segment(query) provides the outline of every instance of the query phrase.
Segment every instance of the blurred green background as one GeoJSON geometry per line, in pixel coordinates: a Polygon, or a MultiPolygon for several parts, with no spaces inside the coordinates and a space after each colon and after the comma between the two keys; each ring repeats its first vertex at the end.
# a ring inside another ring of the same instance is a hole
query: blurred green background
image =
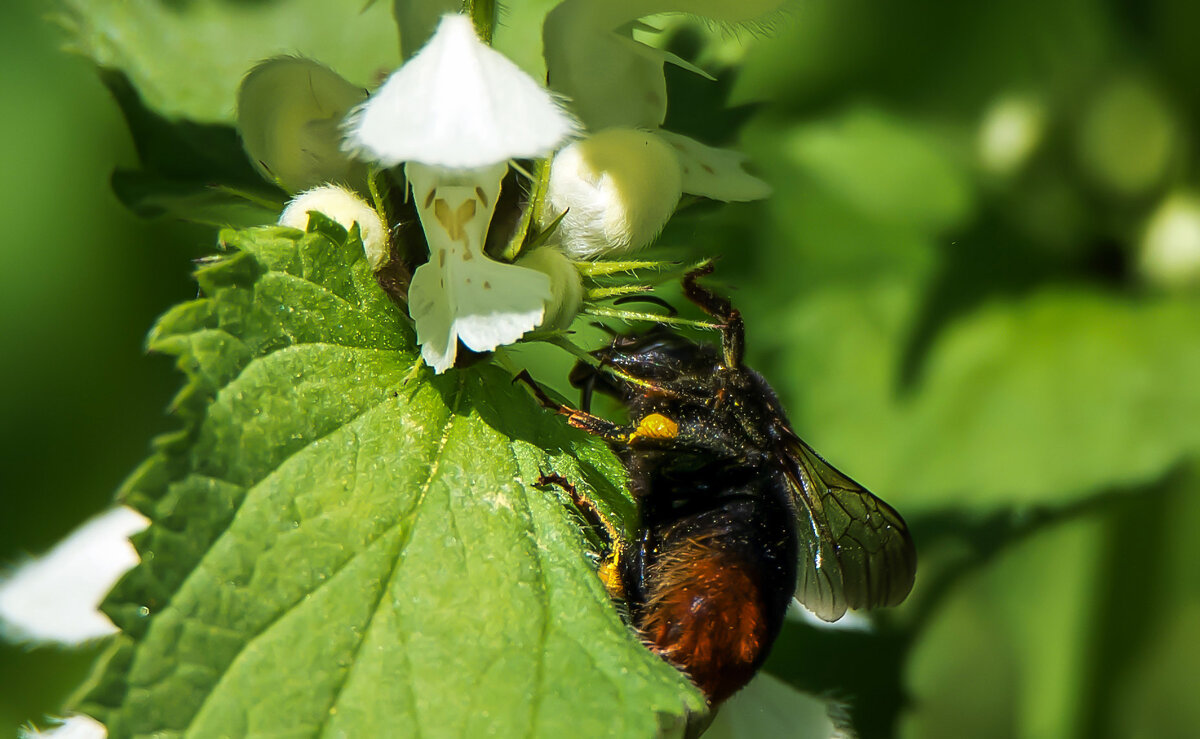
{"type": "MultiPolygon", "coordinates": [[[[829,459],[900,509],[913,527],[922,563],[913,597],[869,634],[789,624],[767,668],[798,687],[844,700],[864,737],[1200,737],[1200,474],[1200,85],[1200,6],[1192,0],[1024,0],[982,5],[938,1],[802,0],[761,28],[726,29],[671,19],[666,43],[719,77],[717,84],[671,69],[668,127],[719,144],[737,142],[777,193],[766,203],[687,209],[671,223],[662,241],[695,254],[722,254],[718,275],[747,317],[750,362],[775,384],[800,434],[829,459]]],[[[163,411],[179,382],[166,359],[143,356],[142,337],[159,311],[195,294],[189,260],[212,249],[212,230],[169,222],[141,222],[121,207],[108,186],[112,168],[137,162],[121,114],[88,62],[56,50],[63,37],[40,17],[46,4],[19,0],[0,5],[5,179],[0,310],[9,349],[0,355],[4,444],[0,561],[42,550],[106,503],[124,475],[145,455],[151,435],[173,427],[163,411]]],[[[0,645],[0,735],[57,707],[89,657],[0,645]]]]}

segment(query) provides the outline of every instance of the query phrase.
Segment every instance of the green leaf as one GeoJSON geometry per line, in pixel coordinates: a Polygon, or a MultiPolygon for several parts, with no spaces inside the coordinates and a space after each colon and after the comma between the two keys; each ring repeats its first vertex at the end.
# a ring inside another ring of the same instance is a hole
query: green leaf
{"type": "Polygon", "coordinates": [[[309,234],[279,227],[223,233],[223,241],[235,251],[197,270],[204,297],[169,310],[151,333],[149,348],[174,355],[190,381],[174,402],[186,429],[158,441],[158,451],[129,480],[120,496],[154,521],[135,541],[143,560],[112,592],[104,608],[122,630],[78,708],[108,724],[110,736],[241,736],[254,734],[368,736],[650,736],[704,702],[681,674],[643,648],[620,618],[597,577],[580,518],[561,491],[536,487],[540,472],[554,470],[576,483],[622,521],[631,514],[620,463],[598,439],[570,430],[500,371],[487,365],[434,377],[420,362],[406,318],[378,287],[362,254],[361,242],[331,222],[315,217],[309,234]]]}
{"type": "Polygon", "coordinates": [[[120,70],[128,76],[150,108],[169,118],[186,118],[203,123],[233,122],[235,92],[242,77],[257,61],[282,54],[298,54],[315,58],[357,84],[369,87],[379,74],[389,72],[399,65],[399,40],[388,2],[330,3],[323,0],[257,0],[253,2],[176,2],[169,0],[57,0],[61,22],[70,33],[72,47],[105,68],[120,70]]]}

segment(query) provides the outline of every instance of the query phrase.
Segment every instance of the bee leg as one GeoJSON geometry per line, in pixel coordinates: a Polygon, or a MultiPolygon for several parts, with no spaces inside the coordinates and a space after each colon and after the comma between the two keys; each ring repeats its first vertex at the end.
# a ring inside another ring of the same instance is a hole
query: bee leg
{"type": "Polygon", "coordinates": [[[721,322],[723,353],[726,366],[730,368],[741,367],[744,353],[744,323],[739,311],[733,308],[729,300],[698,284],[698,278],[710,274],[714,268],[710,262],[686,274],[682,281],[684,295],[707,314],[721,322]]]}
{"type": "Polygon", "coordinates": [[[525,369],[514,377],[514,382],[520,381],[527,385],[542,406],[559,414],[567,417],[568,424],[610,441],[626,443],[633,437],[636,429],[619,425],[581,410],[572,408],[551,399],[529,374],[525,369]]]}
{"type": "Polygon", "coordinates": [[[626,600],[625,587],[621,573],[624,567],[625,552],[626,548],[620,533],[612,522],[598,507],[593,500],[578,492],[577,487],[564,477],[556,473],[542,473],[536,483],[539,487],[551,485],[557,486],[569,495],[573,503],[591,526],[600,532],[606,552],[601,560],[597,573],[612,600],[626,600]]]}

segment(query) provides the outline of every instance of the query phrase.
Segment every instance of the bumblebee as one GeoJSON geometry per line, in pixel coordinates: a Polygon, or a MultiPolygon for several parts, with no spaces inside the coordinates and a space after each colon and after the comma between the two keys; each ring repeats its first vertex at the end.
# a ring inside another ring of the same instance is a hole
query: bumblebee
{"type": "Polygon", "coordinates": [[[623,543],[611,524],[561,477],[542,478],[565,487],[581,509],[607,533],[609,552],[600,570],[611,595],[627,604],[631,622],[649,648],[687,674],[715,706],[745,685],[765,661],[793,596],[823,620],[837,621],[848,609],[898,605],[914,584],[916,551],[903,519],[894,509],[825,461],[794,433],[773,390],[759,374],[743,365],[744,329],[740,313],[725,299],[697,283],[712,267],[692,271],[683,280],[684,295],[721,325],[721,349],[695,342],[662,325],[648,332],[615,336],[610,345],[593,353],[597,364],[579,363],[571,373],[571,384],[582,389],[584,410],[554,403],[525,376],[544,405],[566,416],[568,424],[605,438],[625,461],[642,519],[634,541],[623,543]],[[587,411],[593,389],[615,396],[629,411],[630,425],[618,425],[587,411]]]}

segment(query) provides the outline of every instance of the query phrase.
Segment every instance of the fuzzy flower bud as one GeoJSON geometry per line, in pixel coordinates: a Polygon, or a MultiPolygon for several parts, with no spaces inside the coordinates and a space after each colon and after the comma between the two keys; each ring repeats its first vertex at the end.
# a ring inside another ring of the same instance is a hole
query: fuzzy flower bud
{"type": "Polygon", "coordinates": [[[622,255],[644,247],[656,237],[675,210],[682,192],[682,175],[678,159],[670,147],[654,134],[630,129],[608,129],[565,147],[554,158],[544,207],[539,219],[544,228],[562,215],[556,235],[567,255],[579,260],[622,255]]]}
{"type": "Polygon", "coordinates": [[[292,57],[279,57],[259,63],[243,80],[237,95],[237,119],[246,152],[256,168],[287,192],[294,193],[328,182],[339,182],[355,185],[365,181],[365,168],[340,151],[340,125],[347,112],[365,99],[365,92],[323,65],[308,59],[292,57]]]}
{"type": "Polygon", "coordinates": [[[546,329],[567,329],[579,313],[583,303],[584,293],[580,274],[574,263],[557,246],[547,245],[532,250],[522,255],[515,264],[519,266],[539,271],[547,275],[550,280],[551,297],[548,301],[544,319],[539,328],[546,329]]]}
{"type": "Polygon", "coordinates": [[[385,265],[389,257],[389,250],[386,226],[375,210],[350,190],[336,185],[325,185],[304,192],[292,199],[284,209],[278,221],[280,225],[303,230],[307,230],[310,212],[318,212],[333,220],[348,230],[357,222],[366,257],[376,272],[385,265]]]}

